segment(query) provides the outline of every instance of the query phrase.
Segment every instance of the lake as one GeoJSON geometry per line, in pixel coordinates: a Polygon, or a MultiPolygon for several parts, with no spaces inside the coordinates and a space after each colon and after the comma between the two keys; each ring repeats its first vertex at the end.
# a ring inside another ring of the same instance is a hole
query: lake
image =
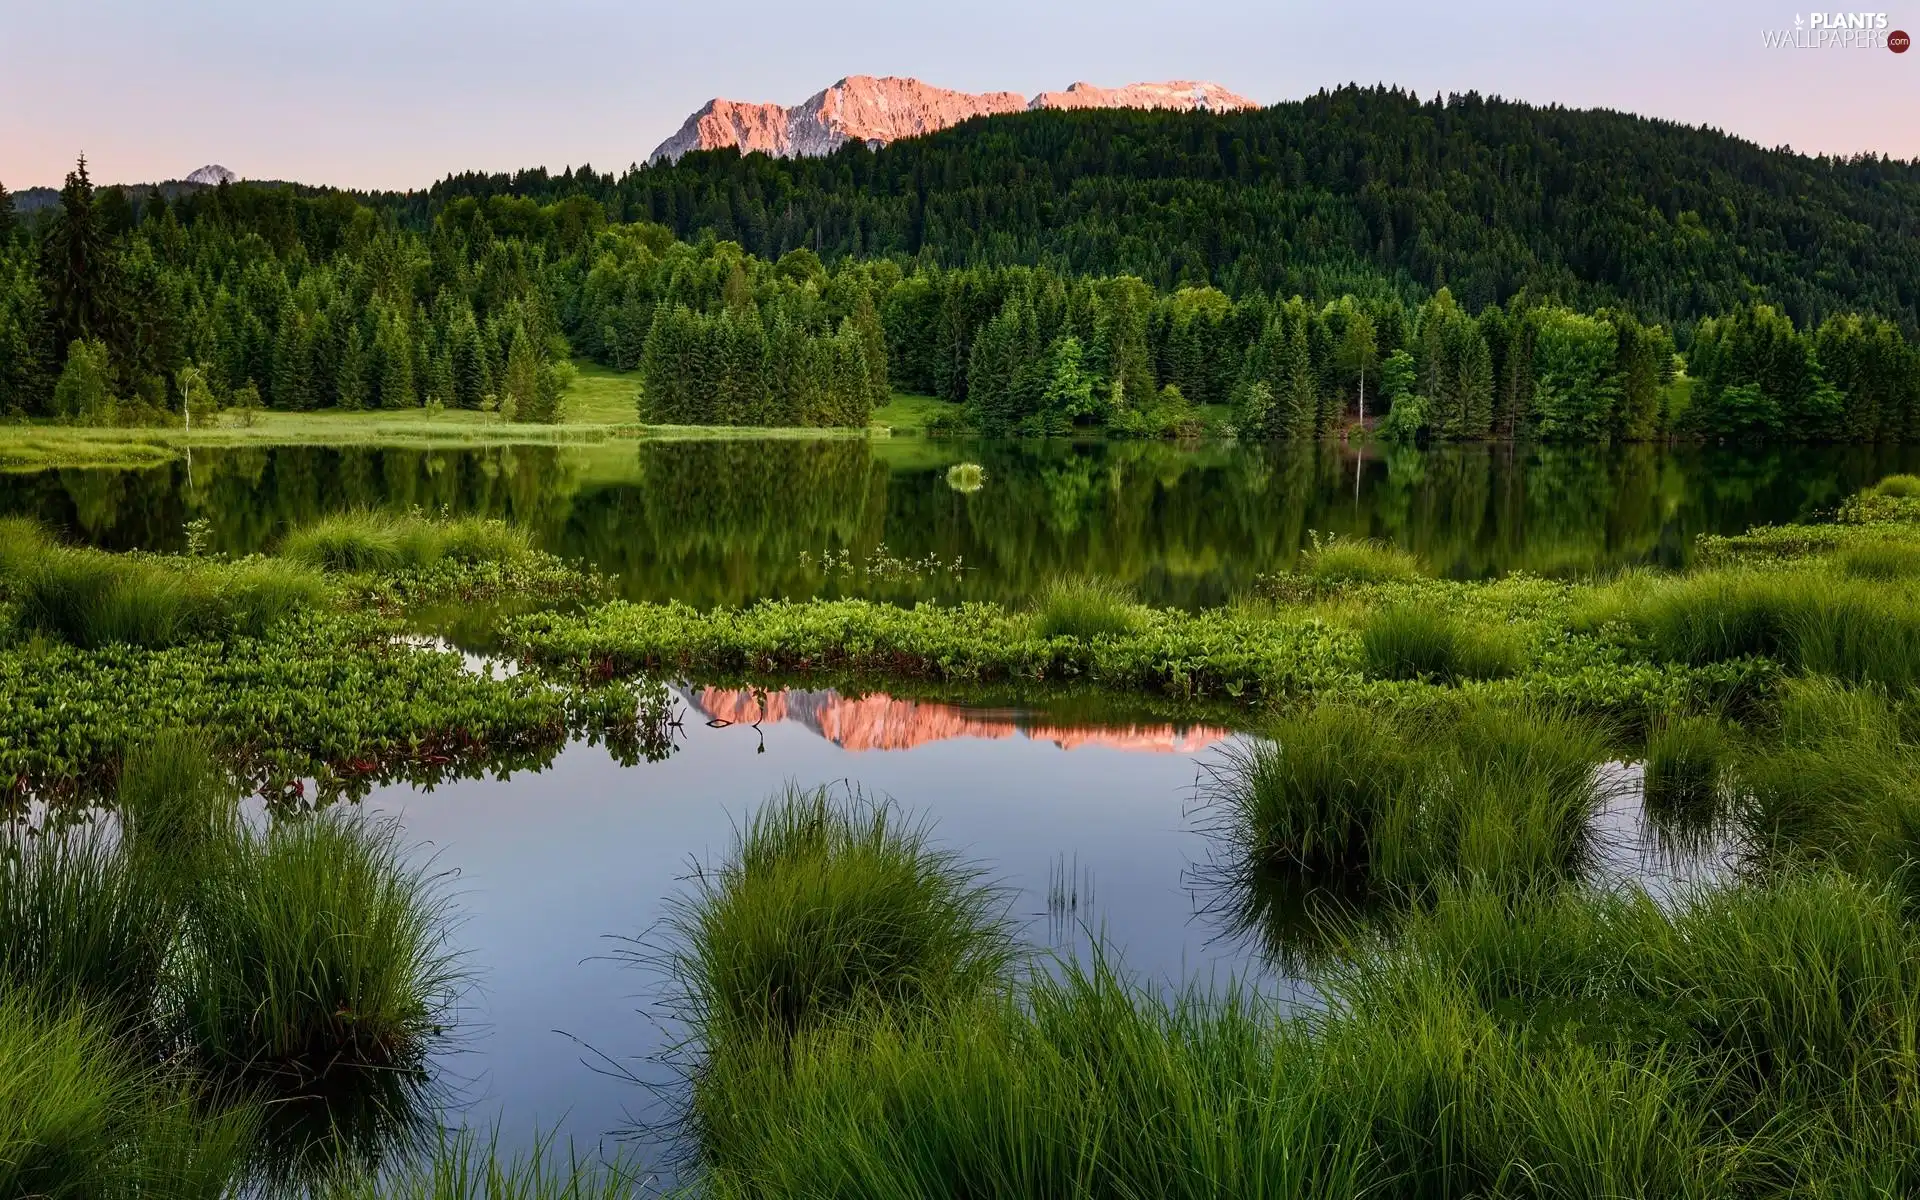
{"type": "Polygon", "coordinates": [[[1812,517],[1885,474],[1920,469],[1920,446],[1560,448],[1501,444],[1355,451],[1324,445],[844,440],[610,441],[580,446],[504,446],[456,450],[296,447],[195,450],[191,460],[145,470],[76,469],[0,475],[0,513],[32,513],[76,538],[111,548],[183,549],[188,521],[208,520],[213,548],[239,554],[271,548],[287,529],[327,512],[363,507],[489,514],[527,525],[547,549],[598,567],[631,599],[731,605],[771,596],[867,595],[885,599],[1023,599],[1058,573],[1097,574],[1125,581],[1149,604],[1197,607],[1227,601],[1264,573],[1286,569],[1316,534],[1388,539],[1418,554],[1435,573],[1470,579],[1514,571],[1577,575],[1637,564],[1685,565],[1696,536],[1812,517]],[[983,480],[950,469],[964,461],[984,467],[983,480]]]}
{"type": "MultiPolygon", "coordinates": [[[[645,964],[668,945],[659,924],[697,866],[719,860],[757,805],[791,783],[890,799],[931,827],[937,843],[962,855],[1008,891],[1011,911],[1044,965],[1054,953],[1086,959],[1098,939],[1141,984],[1166,990],[1241,981],[1288,1003],[1313,999],[1277,953],[1296,933],[1289,925],[1253,921],[1220,870],[1233,851],[1218,840],[1195,785],[1235,734],[1223,728],[1151,720],[1088,722],[1068,714],[979,708],[875,694],[853,697],[822,690],[760,693],[679,685],[680,731],[674,752],[660,761],[622,768],[601,747],[573,744],[546,771],[419,789],[395,784],[373,792],[364,807],[397,818],[414,853],[445,873],[460,917],[454,936],[473,979],[449,1049],[436,1066],[451,1118],[499,1130],[503,1145],[524,1146],[536,1128],[587,1149],[622,1144],[655,1161],[669,1144],[677,1071],[662,1055],[678,1042],[659,968],[645,964]]],[[[1613,766],[1611,800],[1596,820],[1596,875],[1660,885],[1713,870],[1712,860],[1670,857],[1640,821],[1637,768],[1613,766]]]]}

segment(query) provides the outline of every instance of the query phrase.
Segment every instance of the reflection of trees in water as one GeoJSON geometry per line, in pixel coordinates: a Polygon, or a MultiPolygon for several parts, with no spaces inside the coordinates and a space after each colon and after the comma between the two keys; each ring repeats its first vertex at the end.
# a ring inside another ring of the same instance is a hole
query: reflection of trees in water
{"type": "Polygon", "coordinates": [[[1327,443],[1184,447],[1163,443],[985,442],[910,444],[901,466],[863,439],[605,443],[589,447],[512,446],[454,450],[289,447],[196,451],[192,491],[182,462],[146,470],[72,470],[0,477],[0,511],[35,512],[56,526],[109,547],[182,548],[188,519],[212,517],[216,547],[233,553],[268,548],[287,529],[327,512],[363,507],[480,513],[527,524],[549,548],[619,576],[630,597],[735,604],[770,595],[855,594],[1020,600],[1056,574],[1098,574],[1129,582],[1147,601],[1191,606],[1219,602],[1250,586],[1257,574],[1289,568],[1313,531],[1395,540],[1442,574],[1472,579],[1514,569],[1566,574],[1637,562],[1683,563],[1695,535],[1809,516],[1883,474],[1920,465],[1920,447],[1619,447],[1599,449],[1477,444],[1428,448],[1367,447],[1355,496],[1356,451],[1327,443]],[[898,560],[962,558],[971,571],[915,584],[818,569],[823,550],[865,559],[883,545],[898,560]],[[946,487],[945,469],[962,458],[982,464],[988,482],[975,493],[946,487]]]}

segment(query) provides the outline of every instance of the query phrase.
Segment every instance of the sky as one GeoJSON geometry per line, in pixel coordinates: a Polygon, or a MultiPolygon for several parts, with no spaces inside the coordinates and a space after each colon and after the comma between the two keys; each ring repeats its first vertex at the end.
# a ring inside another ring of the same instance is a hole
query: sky
{"type": "MultiPolygon", "coordinates": [[[[1618,109],[1721,129],[1773,147],[1920,158],[1920,51],[1766,48],[1764,30],[1794,28],[1792,0],[1704,0],[1434,4],[1429,0],[1304,4],[1239,0],[968,0],[964,3],[657,3],[603,0],[0,0],[0,181],[11,189],[56,184],[84,150],[96,182],[147,182],[218,162],[247,177],[362,188],[421,188],[451,172],[579,165],[615,170],[640,160],[710,96],[797,103],[846,74],[909,75],[948,88],[1037,92],[1083,79],[1104,85],[1175,78],[1210,79],[1266,104],[1350,82],[1399,84],[1425,95],[1473,90],[1531,102],[1618,109]]],[[[1920,0],[1899,0],[1888,27],[1920,33],[1920,0]]]]}

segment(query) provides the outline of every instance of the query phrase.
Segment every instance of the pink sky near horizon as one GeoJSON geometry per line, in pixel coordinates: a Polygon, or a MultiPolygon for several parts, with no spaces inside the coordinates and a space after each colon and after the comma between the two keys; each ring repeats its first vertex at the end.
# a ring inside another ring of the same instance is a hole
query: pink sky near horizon
{"type": "MultiPolygon", "coordinates": [[[[1508,2],[1439,7],[1402,0],[1312,6],[1220,0],[1207,9],[1155,0],[978,0],[961,9],[851,1],[832,9],[736,0],[729,7],[614,3],[609,0],[552,0],[540,7],[485,0],[379,3],[374,0],[168,3],[164,0],[7,0],[0,35],[0,179],[11,189],[56,184],[83,150],[98,182],[168,179],[216,161],[246,176],[366,188],[420,188],[451,172],[592,163],[604,171],[639,161],[711,95],[794,104],[847,73],[898,74],[957,89],[1036,92],[1084,79],[1106,85],[1171,78],[1210,79],[1267,104],[1349,82],[1398,84],[1424,95],[1472,90],[1538,103],[1621,109],[1814,152],[1920,158],[1920,51],[1767,49],[1762,31],[1793,28],[1796,10],[1722,0],[1659,4],[1638,0],[1581,8],[1508,2]]],[[[1920,0],[1887,12],[1890,27],[1920,32],[1920,0]]]]}

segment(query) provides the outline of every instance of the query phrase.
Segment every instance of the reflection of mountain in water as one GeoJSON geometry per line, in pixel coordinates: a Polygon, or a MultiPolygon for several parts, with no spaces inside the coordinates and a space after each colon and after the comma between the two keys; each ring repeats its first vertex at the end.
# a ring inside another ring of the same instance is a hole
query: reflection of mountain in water
{"type": "Polygon", "coordinates": [[[1145,725],[1056,725],[1015,710],[974,709],[936,702],[900,699],[877,692],[853,699],[831,690],[793,690],[769,692],[707,687],[686,694],[689,704],[710,720],[741,724],[765,724],[793,720],[848,751],[899,750],[953,738],[1009,738],[1019,736],[1051,742],[1063,749],[1094,746],[1153,753],[1195,753],[1229,736],[1230,730],[1205,726],[1145,725]]]}

